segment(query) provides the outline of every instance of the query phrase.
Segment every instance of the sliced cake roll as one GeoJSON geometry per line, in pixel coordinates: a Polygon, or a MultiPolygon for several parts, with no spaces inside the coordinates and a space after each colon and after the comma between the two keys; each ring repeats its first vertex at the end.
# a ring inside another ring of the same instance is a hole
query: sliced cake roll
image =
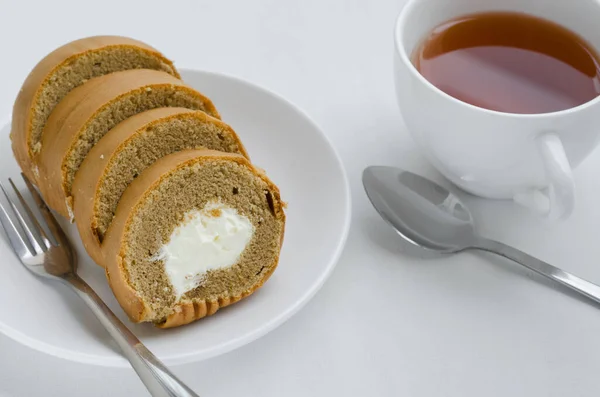
{"type": "Polygon", "coordinates": [[[106,231],[112,220],[120,198],[127,187],[139,174],[161,157],[184,149],[205,148],[224,152],[237,153],[249,157],[234,130],[226,124],[200,111],[194,111],[182,108],[158,108],[141,113],[125,120],[109,131],[89,152],[76,175],[72,189],[72,197],[77,227],[87,252],[98,265],[102,263],[101,247],[106,231]]]}
{"type": "Polygon", "coordinates": [[[14,104],[11,135],[13,152],[24,173],[33,181],[38,177],[31,161],[33,156],[39,152],[43,128],[50,114],[59,102],[72,90],[92,78],[118,71],[133,69],[150,69],[162,71],[179,78],[178,72],[170,61],[153,48],[139,41],[124,37],[112,36],[95,36],[74,41],[55,50],[40,61],[30,73],[24,83],[14,104]]]}
{"type": "Polygon", "coordinates": [[[198,92],[187,86],[180,80],[164,72],[142,69],[117,72],[92,79],[70,92],[57,106],[46,123],[42,137],[40,154],[34,160],[39,169],[38,185],[48,205],[62,215],[73,219],[71,193],[71,188],[75,174],[89,151],[108,131],[124,120],[134,115],[151,109],[163,107],[180,107],[197,110],[201,110],[214,117],[220,117],[210,100],[198,92]]]}
{"type": "Polygon", "coordinates": [[[285,217],[278,189],[263,173],[252,166],[246,158],[240,155],[204,150],[185,150],[163,157],[145,170],[128,187],[121,198],[114,218],[106,234],[103,251],[106,271],[110,286],[122,307],[134,322],[150,321],[161,327],[179,326],[212,314],[221,308],[250,295],[265,282],[276,268],[283,238],[285,217]]]}

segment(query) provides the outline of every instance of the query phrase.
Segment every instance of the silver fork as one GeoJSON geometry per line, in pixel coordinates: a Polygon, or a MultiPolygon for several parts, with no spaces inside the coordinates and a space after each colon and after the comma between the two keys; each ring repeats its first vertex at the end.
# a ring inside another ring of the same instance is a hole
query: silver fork
{"type": "Polygon", "coordinates": [[[167,369],[113,313],[87,283],[77,275],[77,256],[64,232],[30,181],[22,174],[24,180],[45,221],[46,226],[50,232],[50,237],[45,232],[11,179],[9,181],[26,213],[21,212],[12,200],[0,182],[0,186],[20,226],[15,224],[6,208],[0,202],[0,220],[13,249],[24,266],[33,273],[39,276],[59,281],[71,287],[78,296],[83,299],[118,345],[152,396],[159,397],[199,397],[195,393],[167,369]]]}

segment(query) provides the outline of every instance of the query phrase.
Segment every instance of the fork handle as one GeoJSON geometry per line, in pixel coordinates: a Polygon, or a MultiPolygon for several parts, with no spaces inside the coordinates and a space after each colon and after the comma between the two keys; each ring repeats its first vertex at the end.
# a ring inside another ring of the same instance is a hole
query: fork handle
{"type": "Polygon", "coordinates": [[[134,334],[125,326],[87,283],[79,277],[75,275],[64,279],[85,302],[116,342],[152,396],[157,397],[199,397],[195,393],[166,368],[162,362],[148,350],[134,334]]]}

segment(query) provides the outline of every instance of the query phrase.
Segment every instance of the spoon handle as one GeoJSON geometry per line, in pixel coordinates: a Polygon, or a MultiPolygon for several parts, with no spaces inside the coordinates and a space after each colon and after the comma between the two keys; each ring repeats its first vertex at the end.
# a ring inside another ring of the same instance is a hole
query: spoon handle
{"type": "Polygon", "coordinates": [[[547,263],[517,249],[497,241],[485,239],[481,239],[475,248],[497,254],[520,264],[569,288],[599,303],[600,303],[600,286],[587,281],[573,275],[547,263]]]}

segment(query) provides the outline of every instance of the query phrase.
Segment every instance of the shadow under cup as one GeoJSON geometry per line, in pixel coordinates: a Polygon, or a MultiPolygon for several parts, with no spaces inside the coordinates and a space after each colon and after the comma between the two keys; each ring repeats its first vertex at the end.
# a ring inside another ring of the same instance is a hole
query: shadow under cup
{"type": "Polygon", "coordinates": [[[434,28],[447,21],[470,14],[498,11],[523,13],[555,22],[580,36],[600,53],[600,31],[597,24],[600,19],[600,4],[594,0],[567,2],[563,0],[410,0],[398,17],[395,32],[394,76],[398,103],[407,128],[428,159],[444,176],[463,189],[478,196],[500,199],[516,199],[519,195],[535,192],[548,196],[561,196],[570,189],[573,195],[572,180],[568,182],[571,167],[576,167],[596,146],[600,138],[600,96],[577,107],[556,112],[539,114],[517,114],[492,111],[463,102],[441,91],[423,77],[411,63],[411,56],[422,41],[434,28]],[[547,155],[555,155],[560,158],[550,165],[547,155]],[[550,144],[540,144],[540,137],[550,137],[550,144]]]}

